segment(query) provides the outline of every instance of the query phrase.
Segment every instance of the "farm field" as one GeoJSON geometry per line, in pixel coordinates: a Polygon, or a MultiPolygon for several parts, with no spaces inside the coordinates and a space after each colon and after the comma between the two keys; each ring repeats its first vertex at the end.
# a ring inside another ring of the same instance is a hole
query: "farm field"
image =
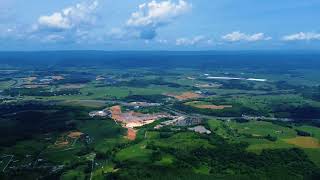
{"type": "Polygon", "coordinates": [[[319,73],[315,68],[317,63],[310,61],[310,66],[298,66],[300,61],[294,60],[295,64],[284,60],[284,65],[273,59],[272,64],[280,64],[271,66],[263,60],[255,64],[253,60],[240,59],[238,64],[212,61],[220,56],[208,55],[209,59],[196,61],[188,56],[181,56],[177,54],[154,64],[150,59],[142,59],[138,65],[125,61],[121,65],[109,63],[95,64],[86,64],[79,60],[77,65],[54,63],[50,67],[39,64],[23,67],[11,64],[12,68],[19,69],[13,73],[0,71],[0,149],[0,179],[67,179],[173,179],[249,179],[312,179],[320,173],[320,114],[319,73]]]}
{"type": "MultiPolygon", "coordinates": [[[[312,161],[319,165],[320,148],[320,144],[317,136],[309,137],[298,136],[295,129],[301,129],[301,127],[297,126],[290,127],[290,128],[277,125],[270,122],[258,121],[253,121],[244,123],[230,122],[225,122],[213,119],[208,121],[208,124],[211,130],[221,136],[232,141],[243,141],[251,144],[247,147],[247,151],[251,152],[260,153],[266,149],[287,149],[295,147],[302,148],[312,161]],[[267,136],[274,137],[272,140],[267,136]]],[[[314,127],[306,130],[317,132],[319,132],[320,128],[314,127]]]]}

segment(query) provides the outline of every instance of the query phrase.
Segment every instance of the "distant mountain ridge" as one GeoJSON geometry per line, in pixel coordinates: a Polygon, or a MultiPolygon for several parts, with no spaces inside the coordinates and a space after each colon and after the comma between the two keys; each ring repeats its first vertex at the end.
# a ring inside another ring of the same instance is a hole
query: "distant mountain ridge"
{"type": "Polygon", "coordinates": [[[115,67],[151,67],[164,68],[177,67],[186,68],[190,67],[205,68],[233,67],[244,68],[257,68],[290,69],[294,69],[298,66],[308,68],[320,68],[320,52],[314,51],[230,51],[37,51],[33,52],[0,52],[0,64],[19,66],[25,66],[29,65],[36,66],[57,66],[61,65],[68,66],[78,66],[91,65],[115,67]]]}

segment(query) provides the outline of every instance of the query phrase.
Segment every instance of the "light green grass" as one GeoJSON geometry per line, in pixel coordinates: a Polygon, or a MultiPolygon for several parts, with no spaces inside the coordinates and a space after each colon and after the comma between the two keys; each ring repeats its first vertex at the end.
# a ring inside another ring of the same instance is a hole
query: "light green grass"
{"type": "Polygon", "coordinates": [[[280,138],[292,138],[296,136],[296,134],[295,130],[287,127],[285,127],[271,123],[272,122],[258,121],[251,121],[246,123],[242,123],[232,122],[228,123],[231,128],[236,129],[237,129],[238,133],[243,134],[247,134],[259,137],[260,136],[265,136],[269,135],[274,136],[280,138]]]}
{"type": "Polygon", "coordinates": [[[163,155],[160,161],[155,162],[156,165],[165,166],[169,166],[173,164],[174,160],[174,156],[168,154],[164,154],[166,155],[163,155]]]}
{"type": "Polygon", "coordinates": [[[260,153],[264,149],[272,149],[291,148],[295,145],[291,145],[285,142],[284,139],[296,137],[296,133],[294,129],[289,128],[274,124],[270,122],[260,121],[255,121],[253,120],[246,123],[240,123],[232,121],[228,122],[229,121],[219,121],[211,118],[208,122],[210,129],[217,134],[225,138],[227,138],[236,142],[240,142],[240,141],[249,143],[247,150],[253,152],[260,153]],[[266,135],[270,135],[278,138],[275,142],[264,139],[266,135]],[[250,139],[247,135],[253,136],[250,139]]]}
{"type": "Polygon", "coordinates": [[[116,155],[116,159],[120,161],[128,161],[145,162],[149,162],[152,151],[153,150],[146,149],[146,144],[144,143],[138,143],[140,144],[133,145],[123,149],[119,152],[116,155]]]}
{"type": "Polygon", "coordinates": [[[97,169],[93,172],[92,179],[97,180],[103,180],[105,179],[104,174],[109,173],[114,171],[114,166],[113,164],[110,164],[106,165],[102,165],[104,166],[97,169]]]}
{"type": "Polygon", "coordinates": [[[292,145],[291,145],[287,143],[282,140],[278,140],[274,142],[269,141],[264,139],[254,139],[254,141],[251,141],[251,139],[244,139],[243,141],[249,142],[250,144],[248,148],[247,149],[248,151],[253,152],[260,153],[262,150],[267,149],[279,149],[292,148],[296,146],[292,145]]]}
{"type": "Polygon", "coordinates": [[[85,94],[89,93],[93,93],[93,95],[85,97],[84,98],[86,99],[91,98],[96,99],[109,97],[113,97],[122,98],[131,95],[153,95],[166,93],[175,92],[180,92],[184,90],[182,89],[177,88],[173,88],[166,86],[161,86],[151,85],[150,87],[144,88],[123,87],[99,87],[89,86],[81,90],[82,93],[85,94]]]}
{"type": "Polygon", "coordinates": [[[6,89],[11,87],[11,85],[12,85],[16,82],[14,81],[0,81],[0,89],[6,89]]]}
{"type": "Polygon", "coordinates": [[[210,169],[207,165],[203,164],[202,165],[198,166],[200,167],[194,168],[194,172],[199,174],[203,174],[208,175],[210,174],[210,169]]]}
{"type": "Polygon", "coordinates": [[[223,122],[215,119],[210,119],[209,121],[208,119],[208,124],[210,128],[211,131],[224,138],[226,138],[230,137],[229,133],[228,133],[226,128],[222,125],[226,123],[227,122],[223,122]]]}
{"type": "Polygon", "coordinates": [[[188,151],[201,147],[214,147],[207,141],[209,140],[201,139],[196,133],[190,132],[182,132],[177,134],[176,134],[171,137],[167,138],[163,138],[156,141],[155,140],[155,145],[162,147],[165,147],[177,149],[188,151]]]}

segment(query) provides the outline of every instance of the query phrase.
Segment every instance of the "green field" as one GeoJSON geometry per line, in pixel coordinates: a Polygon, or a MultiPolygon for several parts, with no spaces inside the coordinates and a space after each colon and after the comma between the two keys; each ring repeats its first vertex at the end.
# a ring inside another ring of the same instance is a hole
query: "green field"
{"type": "Polygon", "coordinates": [[[0,81],[0,90],[6,89],[11,87],[11,85],[12,85],[16,82],[12,80],[13,81],[0,81]]]}
{"type": "Polygon", "coordinates": [[[152,151],[148,149],[146,149],[146,143],[140,143],[123,149],[119,152],[116,155],[116,159],[119,161],[126,161],[143,162],[147,162],[151,159],[150,158],[152,151]]]}
{"type": "MultiPolygon", "coordinates": [[[[247,123],[227,122],[220,121],[212,119],[207,122],[211,130],[217,134],[225,138],[230,139],[234,141],[241,141],[249,143],[247,150],[251,152],[260,153],[266,149],[286,149],[290,148],[299,147],[289,143],[285,141],[288,139],[297,137],[296,129],[302,130],[311,133],[315,137],[319,139],[319,135],[320,129],[316,127],[310,126],[297,126],[290,128],[277,125],[270,122],[258,121],[251,121],[247,123]],[[267,139],[261,138],[266,136],[270,135],[277,138],[274,142],[267,139]]],[[[320,167],[320,158],[320,148],[303,148],[305,152],[308,156],[314,163],[320,167]]]]}
{"type": "Polygon", "coordinates": [[[209,67],[206,63],[210,64],[212,58],[199,66],[195,63],[188,62],[186,56],[182,67],[171,64],[165,67],[144,67],[149,61],[133,67],[115,67],[111,64],[96,66],[67,66],[58,64],[50,67],[27,67],[5,77],[0,83],[0,172],[5,167],[11,156],[3,157],[5,155],[13,155],[12,161],[4,173],[0,173],[0,179],[98,179],[238,179],[311,179],[320,172],[320,131],[319,120],[320,114],[319,71],[295,68],[263,69],[248,65],[241,68],[234,65],[209,67]],[[158,115],[162,117],[150,124],[133,128],[137,132],[135,140],[127,139],[127,123],[146,121],[150,115],[158,115]],[[122,113],[99,117],[89,117],[91,111],[107,111],[112,105],[121,105],[122,113]],[[198,98],[190,100],[178,100],[167,94],[182,94],[186,92],[194,92],[202,95],[198,98]],[[192,132],[190,127],[203,126],[212,133],[192,132]],[[228,108],[214,109],[198,108],[198,105],[233,106],[228,108]],[[228,77],[238,77],[234,80],[212,79],[207,76],[228,77]],[[264,82],[251,81],[246,78],[257,78],[268,79],[264,82]],[[70,136],[71,132],[82,132],[77,137],[70,136]],[[38,78],[30,82],[25,79],[32,76],[38,78]],[[64,77],[60,80],[52,79],[54,75],[64,77]],[[144,102],[139,105],[131,106],[131,102],[144,102]],[[193,66],[187,68],[188,63],[193,66]],[[161,124],[161,128],[154,127],[161,124]]]}

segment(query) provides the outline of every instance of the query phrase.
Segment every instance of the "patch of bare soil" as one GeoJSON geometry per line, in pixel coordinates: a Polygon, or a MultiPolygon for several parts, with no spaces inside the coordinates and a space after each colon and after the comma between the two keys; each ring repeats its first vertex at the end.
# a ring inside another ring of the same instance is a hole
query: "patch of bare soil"
{"type": "Polygon", "coordinates": [[[68,135],[68,137],[73,138],[71,139],[76,139],[81,137],[83,134],[82,132],[70,132],[68,135]]]}
{"type": "Polygon", "coordinates": [[[140,127],[144,125],[149,124],[160,118],[162,118],[166,116],[165,114],[147,114],[137,113],[133,111],[126,112],[122,112],[121,110],[121,106],[117,105],[119,106],[116,106],[110,107],[111,117],[117,122],[121,123],[122,127],[127,128],[128,130],[127,138],[131,140],[134,140],[136,137],[136,130],[135,130],[132,128],[139,127],[140,127]]]}
{"type": "Polygon", "coordinates": [[[290,139],[286,139],[285,141],[290,144],[291,144],[304,148],[320,148],[320,144],[318,140],[312,137],[303,137],[299,136],[299,137],[292,138],[290,139]]]}
{"type": "Polygon", "coordinates": [[[136,138],[136,131],[134,129],[130,128],[128,128],[127,137],[129,140],[135,140],[136,138]]]}
{"type": "Polygon", "coordinates": [[[121,106],[113,106],[110,108],[111,114],[112,112],[112,117],[114,120],[121,121],[121,117],[122,111],[121,110],[121,106]]]}
{"type": "Polygon", "coordinates": [[[179,95],[167,94],[167,95],[175,98],[179,100],[182,100],[195,99],[202,97],[201,95],[191,92],[187,92],[183,93],[179,95]]]}

